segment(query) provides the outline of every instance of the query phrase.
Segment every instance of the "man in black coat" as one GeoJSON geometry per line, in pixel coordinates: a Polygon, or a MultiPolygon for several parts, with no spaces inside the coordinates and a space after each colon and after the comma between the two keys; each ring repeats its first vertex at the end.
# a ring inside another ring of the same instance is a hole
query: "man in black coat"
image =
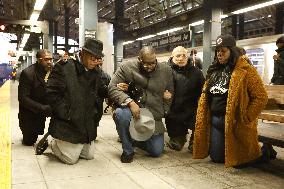
{"type": "Polygon", "coordinates": [[[19,125],[23,135],[22,143],[29,146],[33,145],[37,141],[38,135],[43,134],[45,126],[45,121],[47,117],[51,115],[51,110],[50,106],[46,104],[45,98],[46,96],[45,89],[48,76],[52,67],[52,54],[47,50],[43,49],[38,51],[36,55],[37,61],[36,63],[31,65],[22,71],[20,76],[18,89],[19,111],[18,117],[19,119],[19,125]]]}
{"type": "Polygon", "coordinates": [[[274,71],[273,76],[271,80],[271,84],[272,83],[275,85],[284,85],[284,36],[282,36],[277,39],[276,44],[278,48],[276,51],[277,53],[278,54],[273,56],[274,62],[274,71]]]}
{"type": "Polygon", "coordinates": [[[87,39],[81,51],[75,59],[68,59],[68,62],[55,65],[53,71],[51,72],[47,87],[47,98],[53,112],[49,128],[49,134],[54,138],[51,143],[51,148],[54,154],[63,162],[67,164],[76,164],[79,158],[90,159],[94,159],[94,141],[97,135],[97,129],[98,123],[101,117],[100,108],[101,99],[99,95],[99,89],[101,86],[102,71],[100,67],[102,63],[101,59],[103,56],[103,45],[101,41],[94,39],[87,39]]]}
{"type": "Polygon", "coordinates": [[[170,111],[165,120],[168,134],[170,138],[168,145],[170,148],[175,150],[180,151],[184,145],[186,141],[186,136],[188,133],[188,129],[192,130],[188,148],[191,153],[192,149],[193,136],[195,125],[195,120],[199,97],[200,97],[203,85],[205,80],[201,70],[194,66],[190,63],[188,63],[187,51],[183,46],[178,46],[173,50],[172,55],[168,63],[171,66],[173,75],[174,83],[174,96],[170,110],[170,111]]]}
{"type": "Polygon", "coordinates": [[[197,51],[196,49],[192,49],[190,53],[190,57],[188,59],[188,63],[190,63],[195,67],[201,70],[202,70],[202,60],[198,57],[197,56],[197,51]]]}

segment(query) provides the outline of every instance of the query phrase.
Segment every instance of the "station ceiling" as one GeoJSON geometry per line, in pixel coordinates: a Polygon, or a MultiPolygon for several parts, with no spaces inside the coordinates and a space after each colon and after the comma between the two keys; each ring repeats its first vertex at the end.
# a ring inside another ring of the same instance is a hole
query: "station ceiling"
{"type": "MultiPolygon", "coordinates": [[[[121,26],[124,35],[130,38],[135,38],[155,32],[162,31],[171,27],[184,26],[195,21],[202,19],[204,15],[203,5],[205,0],[98,0],[98,15],[99,21],[106,21],[121,26]],[[117,13],[115,11],[115,6],[122,3],[124,7],[124,11],[117,13]]],[[[39,20],[50,20],[57,21],[60,25],[58,32],[59,36],[64,36],[64,13],[67,8],[70,10],[69,23],[70,28],[69,37],[76,40],[78,37],[79,26],[75,23],[75,19],[79,17],[79,0],[48,0],[40,16],[39,20]]],[[[31,14],[35,0],[0,0],[0,21],[11,20],[27,20],[31,14]]],[[[265,8],[245,13],[245,22],[247,22],[246,27],[251,28],[263,27],[267,25],[273,25],[275,22],[273,15],[275,11],[275,6],[270,6],[265,8]]],[[[223,14],[227,14],[235,10],[268,1],[269,0],[224,0],[222,3],[223,14]]],[[[25,27],[17,25],[12,25],[9,29],[10,32],[15,33],[19,35],[25,31],[25,27]]],[[[223,27],[229,26],[232,22],[224,20],[223,27]]],[[[215,2],[210,0],[208,1],[215,2]]]]}

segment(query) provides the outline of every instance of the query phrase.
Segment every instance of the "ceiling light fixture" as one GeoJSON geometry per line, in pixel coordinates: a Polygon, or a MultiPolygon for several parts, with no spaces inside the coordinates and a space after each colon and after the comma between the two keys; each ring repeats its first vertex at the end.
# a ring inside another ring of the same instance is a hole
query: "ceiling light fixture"
{"type": "Polygon", "coordinates": [[[256,5],[241,9],[237,10],[232,12],[232,14],[239,14],[247,12],[258,9],[269,6],[279,3],[284,2],[284,0],[272,0],[267,2],[261,3],[256,5]]]}
{"type": "Polygon", "coordinates": [[[162,35],[170,33],[181,30],[184,28],[182,27],[178,27],[170,29],[157,33],[157,35],[162,35]]]}

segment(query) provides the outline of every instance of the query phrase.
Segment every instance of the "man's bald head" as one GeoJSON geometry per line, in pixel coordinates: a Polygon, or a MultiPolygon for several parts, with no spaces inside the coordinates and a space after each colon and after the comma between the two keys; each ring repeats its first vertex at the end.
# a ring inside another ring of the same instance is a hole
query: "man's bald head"
{"type": "Polygon", "coordinates": [[[155,49],[151,46],[145,46],[140,50],[138,58],[140,64],[144,70],[144,71],[149,72],[155,71],[153,70],[155,69],[157,62],[156,58],[155,49]]]}
{"type": "Polygon", "coordinates": [[[140,50],[139,54],[139,58],[142,59],[143,59],[143,57],[147,56],[152,55],[156,56],[155,51],[155,49],[151,46],[145,46],[140,50]]]}
{"type": "Polygon", "coordinates": [[[42,58],[47,54],[51,54],[51,52],[49,50],[45,49],[41,49],[36,53],[36,57],[37,59],[42,58]]]}
{"type": "Polygon", "coordinates": [[[187,55],[188,53],[187,49],[181,46],[179,46],[173,49],[171,57],[172,57],[172,62],[177,65],[181,67],[185,66],[187,63],[187,59],[188,59],[187,55]]]}
{"type": "Polygon", "coordinates": [[[52,59],[53,61],[52,55],[50,51],[46,49],[41,49],[36,53],[36,57],[39,64],[43,66],[46,71],[49,71],[51,69],[52,65],[52,59]]]}
{"type": "Polygon", "coordinates": [[[178,46],[174,48],[172,52],[172,57],[174,54],[181,53],[186,54],[186,56],[188,52],[187,49],[182,46],[178,46]]]}

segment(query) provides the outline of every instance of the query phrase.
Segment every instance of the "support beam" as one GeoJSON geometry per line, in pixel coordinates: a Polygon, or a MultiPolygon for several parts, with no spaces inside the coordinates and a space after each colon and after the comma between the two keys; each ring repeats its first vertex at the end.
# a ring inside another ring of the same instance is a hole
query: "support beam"
{"type": "Polygon", "coordinates": [[[217,37],[221,34],[221,17],[220,17],[222,13],[221,4],[222,6],[222,0],[215,0],[214,2],[211,0],[204,0],[204,5],[203,3],[204,9],[204,23],[203,44],[203,71],[205,75],[206,73],[208,68],[211,64],[214,58],[214,51],[212,47],[216,45],[215,41],[217,37]]]}
{"type": "Polygon", "coordinates": [[[238,38],[239,40],[244,39],[244,14],[240,14],[239,17],[239,23],[238,38]]]}
{"type": "Polygon", "coordinates": [[[58,44],[57,40],[58,34],[58,21],[54,21],[54,53],[57,54],[57,49],[58,51],[57,47],[58,49],[58,44]]]}
{"type": "Polygon", "coordinates": [[[64,22],[65,38],[65,50],[68,51],[69,51],[69,43],[68,45],[69,39],[69,27],[70,29],[69,25],[70,9],[67,5],[67,4],[65,1],[64,8],[64,22]]]}
{"type": "Polygon", "coordinates": [[[275,25],[275,34],[282,34],[284,32],[283,28],[283,24],[284,20],[283,21],[284,9],[284,3],[279,3],[281,4],[276,5],[276,12],[275,16],[276,20],[275,25]]]}
{"type": "Polygon", "coordinates": [[[239,16],[235,15],[232,15],[231,18],[231,24],[232,30],[232,34],[237,40],[237,17],[239,16]]]}
{"type": "Polygon", "coordinates": [[[91,37],[96,37],[97,28],[98,22],[97,5],[97,1],[91,0],[79,0],[79,46],[81,47],[84,45],[86,34],[90,35],[88,36],[91,37]]]}
{"type": "Polygon", "coordinates": [[[114,26],[114,36],[113,40],[114,46],[114,71],[117,69],[122,61],[123,57],[123,41],[120,37],[123,32],[123,25],[119,24],[120,23],[119,20],[123,20],[124,18],[124,0],[116,0],[115,3],[115,21],[116,19],[114,26]]]}

